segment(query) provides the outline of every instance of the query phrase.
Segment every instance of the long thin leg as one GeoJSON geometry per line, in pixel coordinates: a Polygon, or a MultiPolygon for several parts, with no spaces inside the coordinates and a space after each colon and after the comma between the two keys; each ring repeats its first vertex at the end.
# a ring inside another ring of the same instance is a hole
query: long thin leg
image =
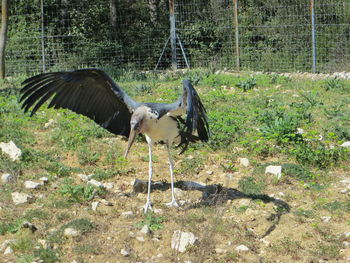
{"type": "Polygon", "coordinates": [[[145,214],[148,210],[152,210],[151,202],[150,198],[151,188],[151,183],[153,171],[152,164],[152,143],[151,139],[147,136],[146,135],[146,139],[148,143],[149,151],[149,174],[148,187],[147,200],[145,205],[143,209],[145,214]]]}
{"type": "Polygon", "coordinates": [[[169,144],[165,144],[167,145],[167,149],[169,161],[169,165],[171,180],[171,193],[172,197],[171,202],[166,204],[167,206],[172,207],[179,207],[178,203],[176,201],[174,191],[174,174],[173,172],[174,168],[173,161],[171,155],[169,144]]]}

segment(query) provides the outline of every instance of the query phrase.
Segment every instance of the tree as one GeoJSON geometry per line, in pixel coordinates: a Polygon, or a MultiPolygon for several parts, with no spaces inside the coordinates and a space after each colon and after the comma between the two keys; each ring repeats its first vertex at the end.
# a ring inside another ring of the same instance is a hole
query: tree
{"type": "Polygon", "coordinates": [[[2,0],[2,10],[1,8],[2,14],[1,22],[0,37],[0,78],[3,79],[5,78],[5,50],[7,38],[8,23],[9,9],[9,0],[2,0]]]}

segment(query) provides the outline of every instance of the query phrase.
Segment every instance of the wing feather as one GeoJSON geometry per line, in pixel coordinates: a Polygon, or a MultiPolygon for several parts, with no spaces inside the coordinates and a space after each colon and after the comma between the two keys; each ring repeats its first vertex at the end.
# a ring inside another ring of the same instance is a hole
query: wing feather
{"type": "Polygon", "coordinates": [[[31,110],[32,115],[48,100],[52,98],[48,106],[56,109],[61,108],[65,108],[86,116],[113,133],[128,136],[130,129],[130,120],[132,111],[140,104],[129,97],[106,73],[101,70],[95,69],[84,69],[75,71],[46,73],[34,76],[26,80],[22,83],[23,87],[21,90],[22,95],[20,101],[25,112],[31,110]]]}

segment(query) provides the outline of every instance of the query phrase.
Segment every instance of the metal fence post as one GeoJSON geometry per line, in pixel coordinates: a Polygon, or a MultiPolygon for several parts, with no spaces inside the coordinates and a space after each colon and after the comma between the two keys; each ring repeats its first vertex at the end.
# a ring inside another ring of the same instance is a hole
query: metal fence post
{"type": "Polygon", "coordinates": [[[43,72],[46,72],[46,66],[45,49],[45,42],[44,37],[45,37],[44,20],[44,6],[43,1],[45,0],[41,0],[41,41],[42,55],[42,59],[43,67],[42,65],[43,72]]]}
{"type": "Polygon", "coordinates": [[[170,33],[171,51],[172,57],[171,61],[172,63],[172,67],[174,70],[177,69],[177,65],[176,46],[176,23],[174,11],[174,0],[169,0],[169,4],[170,22],[170,33]]]}
{"type": "Polygon", "coordinates": [[[313,60],[312,69],[313,73],[315,73],[317,69],[316,64],[316,58],[317,54],[316,45],[316,37],[315,20],[315,10],[314,5],[315,1],[314,0],[310,0],[310,6],[311,16],[312,34],[312,56],[313,60]]]}
{"type": "Polygon", "coordinates": [[[240,57],[239,40],[239,36],[238,19],[238,9],[237,0],[233,0],[234,6],[234,16],[235,34],[235,38],[236,56],[236,63],[237,71],[240,71],[240,57]]]}

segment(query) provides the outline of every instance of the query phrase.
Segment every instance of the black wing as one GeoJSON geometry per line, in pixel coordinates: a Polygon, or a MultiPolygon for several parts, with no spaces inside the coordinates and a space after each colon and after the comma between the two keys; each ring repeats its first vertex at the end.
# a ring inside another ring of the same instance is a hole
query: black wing
{"type": "Polygon", "coordinates": [[[101,70],[95,69],[82,69],[77,71],[45,73],[29,78],[22,83],[23,87],[21,90],[22,95],[19,101],[23,102],[22,107],[26,113],[35,104],[31,112],[31,116],[38,110],[43,103],[53,97],[48,107],[61,108],[69,109],[77,113],[87,116],[103,127],[115,134],[128,136],[130,131],[130,120],[132,112],[139,104],[130,98],[106,73],[101,70]]]}
{"type": "Polygon", "coordinates": [[[207,118],[206,111],[200,99],[198,94],[194,88],[189,80],[183,80],[183,94],[179,101],[173,104],[169,104],[170,110],[171,115],[179,116],[185,113],[188,114],[184,123],[184,133],[191,134],[195,131],[197,131],[198,136],[201,141],[208,141],[210,132],[207,118]]]}

